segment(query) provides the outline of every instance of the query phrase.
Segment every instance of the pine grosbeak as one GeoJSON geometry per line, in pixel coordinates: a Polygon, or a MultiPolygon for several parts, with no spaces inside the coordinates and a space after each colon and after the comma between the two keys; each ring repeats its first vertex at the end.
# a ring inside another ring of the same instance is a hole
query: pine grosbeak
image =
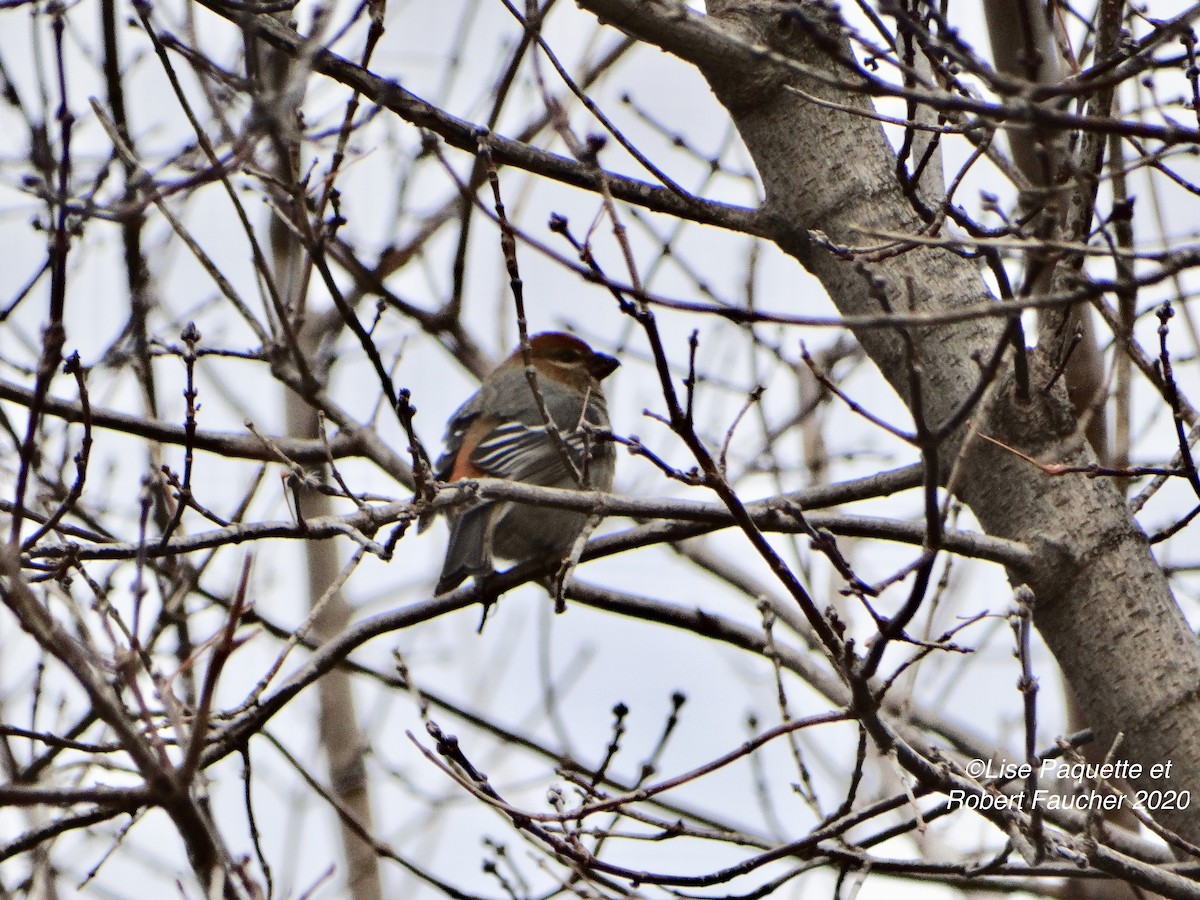
{"type": "MultiPolygon", "coordinates": [[[[618,359],[592,350],[584,341],[566,333],[548,332],[530,337],[530,357],[537,376],[537,390],[560,438],[550,435],[527,376],[522,352],[518,349],[482,381],[481,387],[448,421],[445,451],[436,464],[436,479],[445,482],[487,476],[558,488],[612,489],[616,456],[612,443],[598,439],[588,429],[608,429],[610,424],[601,382],[619,366],[618,359]]],[[[451,534],[436,593],[444,593],[471,576],[491,572],[493,556],[515,561],[563,555],[572,546],[589,519],[587,513],[507,502],[474,500],[449,511],[451,534]]]]}

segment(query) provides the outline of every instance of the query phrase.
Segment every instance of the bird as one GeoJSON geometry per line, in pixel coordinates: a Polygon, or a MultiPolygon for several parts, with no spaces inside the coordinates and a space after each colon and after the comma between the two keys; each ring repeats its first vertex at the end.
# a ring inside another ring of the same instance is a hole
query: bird
{"type": "MultiPolygon", "coordinates": [[[[536,376],[537,395],[527,375],[523,350],[519,347],[482,381],[480,388],[448,419],[444,451],[435,465],[435,478],[443,483],[489,476],[554,488],[611,490],[615,468],[615,450],[611,441],[598,439],[595,430],[609,430],[610,424],[602,382],[620,366],[617,358],[594,350],[580,338],[563,332],[542,332],[528,339],[529,358],[536,376]],[[557,438],[547,430],[546,414],[558,434],[557,438]]],[[[449,510],[450,536],[435,594],[446,593],[468,578],[492,573],[494,556],[516,562],[562,555],[571,547],[587,524],[588,513],[475,498],[449,510]]]]}

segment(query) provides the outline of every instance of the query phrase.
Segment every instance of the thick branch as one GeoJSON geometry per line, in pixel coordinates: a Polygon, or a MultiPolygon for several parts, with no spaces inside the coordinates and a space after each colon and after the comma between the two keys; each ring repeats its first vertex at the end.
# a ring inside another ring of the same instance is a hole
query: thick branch
{"type": "MultiPolygon", "coordinates": [[[[989,533],[1043,548],[1039,564],[1028,580],[1037,594],[1036,621],[1106,747],[1123,735],[1119,756],[1147,764],[1172,762],[1177,773],[1170,787],[1200,792],[1200,694],[1200,651],[1139,528],[1127,514],[1118,491],[1102,479],[1071,481],[1053,478],[1009,451],[981,442],[971,448],[958,490],[989,533]]],[[[870,114],[871,106],[855,89],[835,86],[848,75],[830,56],[848,57],[843,35],[802,18],[818,4],[769,5],[733,0],[709,3],[715,15],[705,19],[674,3],[636,0],[582,0],[580,4],[608,22],[697,62],[734,120],[762,176],[770,212],[791,234],[817,228],[836,242],[852,243],[862,232],[915,233],[922,226],[894,177],[895,157],[879,125],[867,116],[830,108],[830,104],[870,114]],[[780,55],[797,60],[795,67],[779,64],[780,55]],[[820,97],[822,106],[806,101],[803,95],[820,97]]],[[[899,256],[864,264],[850,263],[817,247],[783,240],[779,243],[820,279],[843,315],[880,311],[881,299],[898,308],[912,303],[932,313],[979,301],[988,295],[972,262],[940,249],[919,247],[899,256]]],[[[979,379],[976,359],[986,359],[1001,339],[1002,321],[909,329],[908,334],[920,372],[924,419],[940,422],[970,394],[979,379]]],[[[1094,461],[1063,391],[1021,402],[1005,382],[996,388],[991,415],[980,423],[987,432],[1031,457],[1084,466],[1094,461]]],[[[901,396],[909,399],[913,364],[899,336],[863,331],[858,336],[873,360],[901,396]]],[[[1200,837],[1200,820],[1181,812],[1163,811],[1159,821],[1193,841],[1200,837]]],[[[952,463],[966,434],[961,431],[941,449],[952,463]]],[[[1034,358],[1035,388],[1046,383],[1050,365],[1034,358]]],[[[1145,780],[1136,786],[1149,789],[1163,785],[1145,780]]],[[[1042,117],[1038,124],[1065,124],[1042,117]]]]}

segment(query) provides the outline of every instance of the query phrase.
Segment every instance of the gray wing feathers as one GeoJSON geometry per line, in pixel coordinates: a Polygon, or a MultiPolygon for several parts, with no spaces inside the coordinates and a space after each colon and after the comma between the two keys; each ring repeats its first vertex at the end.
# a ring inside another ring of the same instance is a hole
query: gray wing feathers
{"type": "Polygon", "coordinates": [[[435,478],[440,481],[447,480],[451,472],[465,433],[472,423],[478,416],[481,408],[483,391],[479,391],[462,404],[449,419],[446,432],[443,439],[444,448],[435,465],[435,478]]]}
{"type": "Polygon", "coordinates": [[[592,440],[590,449],[585,434],[575,431],[559,433],[575,471],[570,471],[563,454],[553,443],[555,439],[541,426],[533,427],[518,423],[508,423],[493,430],[476,448],[472,460],[478,467],[492,476],[535,484],[558,485],[575,482],[577,472],[581,474],[585,456],[589,449],[594,453],[598,442],[592,440]]]}
{"type": "MultiPolygon", "coordinates": [[[[546,485],[563,485],[575,483],[576,475],[570,471],[559,449],[555,447],[536,406],[528,404],[529,388],[523,369],[501,374],[461,407],[447,436],[447,454],[451,461],[469,425],[484,407],[502,423],[483,437],[472,454],[471,461],[490,476],[546,485]],[[500,398],[512,398],[508,404],[500,402],[500,398]]],[[[586,455],[612,454],[612,446],[589,438],[578,427],[585,422],[595,425],[607,425],[608,417],[603,395],[589,396],[586,409],[582,409],[578,394],[547,378],[541,378],[537,384],[547,410],[559,433],[577,472],[582,472],[586,455]]],[[[439,470],[450,470],[439,461],[439,470]]]]}

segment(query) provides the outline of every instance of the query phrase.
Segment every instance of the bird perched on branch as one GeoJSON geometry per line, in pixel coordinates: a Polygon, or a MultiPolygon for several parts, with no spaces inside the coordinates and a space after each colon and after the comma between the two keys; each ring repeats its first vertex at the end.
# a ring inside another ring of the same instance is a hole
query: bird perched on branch
{"type": "MultiPolygon", "coordinates": [[[[536,393],[527,373],[525,356],[519,348],[483,380],[479,390],[451,416],[447,426],[445,451],[436,464],[436,478],[444,482],[481,477],[503,478],[553,488],[610,490],[614,479],[615,454],[612,442],[598,438],[596,430],[608,430],[610,423],[601,382],[619,366],[617,358],[595,351],[576,336],[548,331],[529,338],[529,361],[536,376],[536,393]]],[[[468,577],[492,572],[494,557],[517,561],[564,555],[572,546],[588,522],[588,513],[500,501],[472,500],[449,512],[451,533],[443,568],[435,591],[439,594],[455,587],[468,577]]]]}

